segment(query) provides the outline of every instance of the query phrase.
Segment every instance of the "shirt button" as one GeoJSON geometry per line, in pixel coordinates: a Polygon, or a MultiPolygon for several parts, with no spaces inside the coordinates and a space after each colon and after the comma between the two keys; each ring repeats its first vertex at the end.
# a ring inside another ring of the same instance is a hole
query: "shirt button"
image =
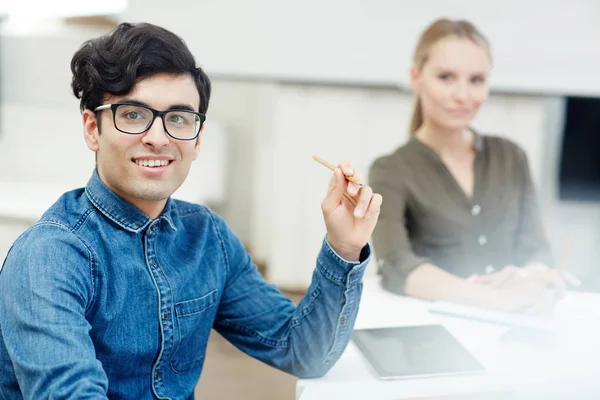
{"type": "Polygon", "coordinates": [[[474,205],[471,210],[471,212],[473,216],[477,216],[479,215],[481,211],[481,207],[478,205],[474,205]]]}
{"type": "Polygon", "coordinates": [[[340,323],[343,324],[344,324],[346,319],[345,318],[343,315],[340,319],[340,323]]]}
{"type": "Polygon", "coordinates": [[[155,269],[157,266],[156,261],[153,260],[152,263],[152,265],[155,269]]]}
{"type": "Polygon", "coordinates": [[[169,319],[169,314],[168,312],[164,312],[163,315],[163,320],[166,321],[169,319]]]}
{"type": "Polygon", "coordinates": [[[490,274],[494,272],[495,270],[495,268],[491,265],[487,265],[484,270],[485,272],[485,274],[490,274]]]}
{"type": "Polygon", "coordinates": [[[160,376],[160,371],[155,371],[155,379],[158,380],[159,380],[161,375],[160,376]]]}
{"type": "Polygon", "coordinates": [[[484,235],[480,235],[478,239],[478,242],[480,246],[481,246],[485,245],[488,241],[487,237],[484,235]]]}

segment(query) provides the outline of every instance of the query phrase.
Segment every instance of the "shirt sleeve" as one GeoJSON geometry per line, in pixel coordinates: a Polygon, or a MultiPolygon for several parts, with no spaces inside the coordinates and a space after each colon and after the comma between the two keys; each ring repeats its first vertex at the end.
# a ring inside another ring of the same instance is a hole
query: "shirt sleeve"
{"type": "Polygon", "coordinates": [[[87,247],[67,228],[53,223],[44,223],[32,227],[18,239],[10,250],[0,274],[0,321],[2,346],[14,369],[14,374],[4,374],[0,379],[0,394],[15,387],[14,375],[24,399],[107,399],[108,380],[100,362],[96,359],[94,346],[89,335],[91,327],[85,317],[86,310],[92,298],[92,256],[87,247]]]}
{"type": "Polygon", "coordinates": [[[227,280],[221,299],[214,328],[234,345],[249,355],[283,371],[302,378],[321,377],[328,371],[342,354],[351,337],[362,291],[362,278],[370,257],[370,246],[364,247],[359,262],[348,262],[337,255],[325,239],[317,258],[311,284],[303,298],[297,306],[287,298],[273,285],[266,282],[260,274],[238,238],[231,232],[220,218],[215,216],[227,259],[227,280]]]}
{"type": "Polygon", "coordinates": [[[426,257],[422,257],[414,253],[406,225],[406,213],[408,194],[406,187],[401,180],[408,177],[400,177],[398,172],[391,164],[389,159],[381,158],[374,162],[369,171],[369,184],[375,192],[380,193],[384,199],[378,222],[372,237],[374,252],[382,279],[382,284],[386,289],[398,293],[403,293],[406,277],[420,265],[431,262],[426,257]]]}
{"type": "Polygon", "coordinates": [[[522,266],[532,262],[540,262],[553,267],[553,260],[549,244],[547,240],[539,206],[535,186],[532,179],[528,161],[525,153],[521,149],[517,148],[519,164],[523,177],[520,204],[519,226],[516,234],[515,253],[518,264],[522,266]]]}

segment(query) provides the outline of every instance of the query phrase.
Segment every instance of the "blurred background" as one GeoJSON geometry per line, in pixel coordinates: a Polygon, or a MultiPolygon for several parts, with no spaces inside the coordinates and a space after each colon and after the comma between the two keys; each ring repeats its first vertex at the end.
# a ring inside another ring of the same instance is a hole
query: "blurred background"
{"type": "MultiPolygon", "coordinates": [[[[110,31],[120,22],[152,22],[180,34],[214,83],[200,157],[176,197],[208,205],[221,214],[246,245],[268,280],[288,292],[301,294],[308,285],[324,232],[320,206],[331,173],[311,159],[313,153],[335,163],[348,159],[366,173],[372,160],[406,142],[413,99],[407,82],[413,49],[422,30],[438,17],[470,19],[491,41],[494,66],[491,78],[491,96],[472,125],[479,131],[508,137],[525,148],[539,193],[545,224],[556,258],[560,260],[563,241],[568,238],[570,245],[565,263],[584,283],[582,290],[600,291],[600,101],[600,1],[594,0],[415,1],[379,0],[306,0],[299,2],[268,0],[171,0],[167,2],[152,0],[57,1],[1,0],[0,15],[0,259],[4,258],[12,241],[67,189],[86,185],[94,164],[93,154],[85,146],[78,103],[70,91],[70,58],[83,41],[110,31]]],[[[261,398],[286,398],[272,393],[261,398]]],[[[371,265],[368,274],[376,274],[375,265],[371,265]]]]}

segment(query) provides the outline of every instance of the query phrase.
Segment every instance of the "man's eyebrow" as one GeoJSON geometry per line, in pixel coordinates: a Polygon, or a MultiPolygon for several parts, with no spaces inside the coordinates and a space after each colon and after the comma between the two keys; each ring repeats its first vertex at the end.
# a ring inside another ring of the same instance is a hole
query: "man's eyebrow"
{"type": "Polygon", "coordinates": [[[192,105],[186,104],[181,103],[179,104],[174,104],[169,107],[169,109],[179,109],[192,111],[197,112],[194,107],[190,106],[192,105]]]}
{"type": "MultiPolygon", "coordinates": [[[[168,107],[167,110],[178,109],[183,110],[187,110],[195,112],[197,112],[194,107],[189,104],[181,103],[177,103],[179,104],[173,104],[168,107]]],[[[144,102],[134,99],[125,98],[116,103],[129,103],[138,105],[152,108],[151,106],[144,102]]]]}
{"type": "Polygon", "coordinates": [[[133,99],[128,98],[124,98],[119,101],[116,102],[117,104],[126,103],[134,104],[142,106],[150,107],[149,105],[141,101],[133,99]]]}

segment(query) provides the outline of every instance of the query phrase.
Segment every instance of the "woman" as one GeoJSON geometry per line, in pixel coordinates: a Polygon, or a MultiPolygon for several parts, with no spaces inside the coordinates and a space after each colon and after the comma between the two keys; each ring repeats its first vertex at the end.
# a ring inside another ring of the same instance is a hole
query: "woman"
{"type": "Polygon", "coordinates": [[[549,311],[564,291],[564,278],[576,281],[559,270],[549,268],[553,263],[540,218],[526,155],[516,144],[503,138],[478,134],[469,124],[488,97],[491,62],[488,43],[482,34],[469,22],[443,19],[435,22],[426,29],[418,42],[411,71],[411,85],[417,99],[410,129],[411,139],[393,153],[377,159],[370,169],[369,184],[385,198],[378,225],[372,237],[385,289],[431,300],[445,300],[505,311],[549,311]]]}

